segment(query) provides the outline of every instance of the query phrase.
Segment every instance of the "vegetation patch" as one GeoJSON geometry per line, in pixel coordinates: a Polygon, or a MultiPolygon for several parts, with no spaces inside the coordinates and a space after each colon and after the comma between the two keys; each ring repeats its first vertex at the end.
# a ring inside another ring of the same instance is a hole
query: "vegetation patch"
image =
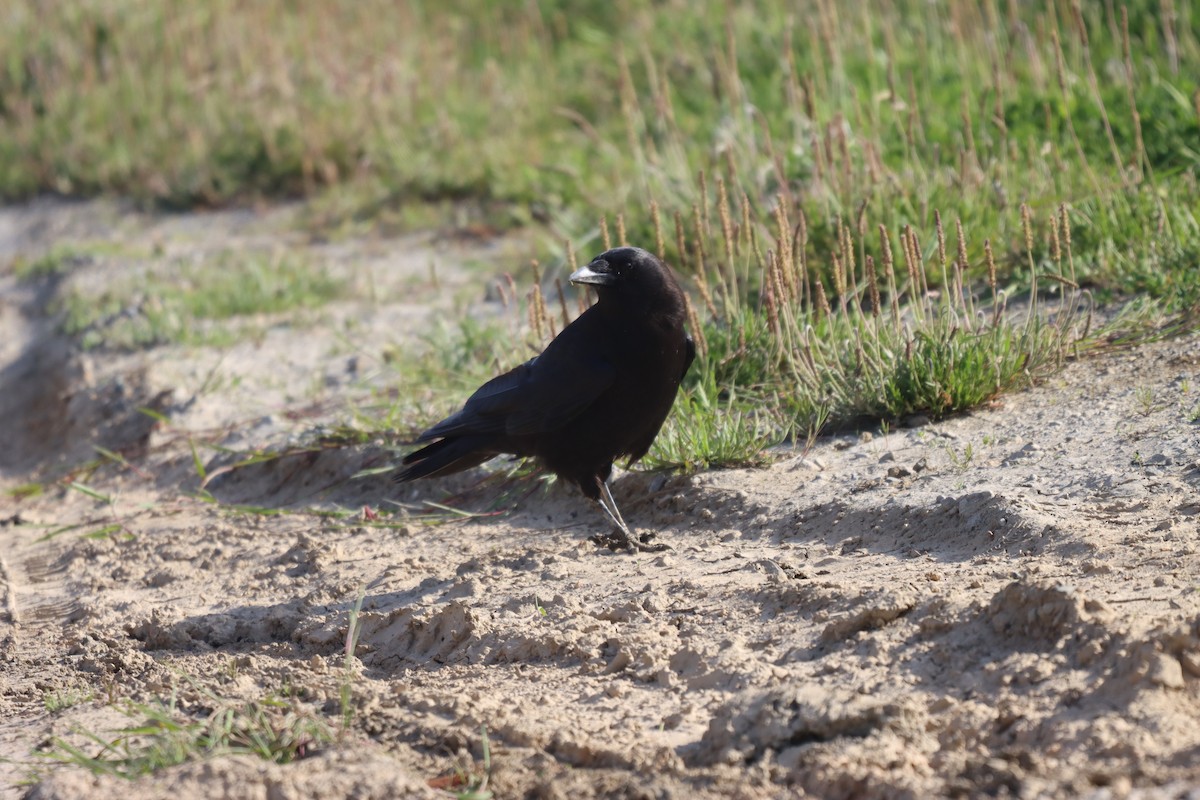
{"type": "Polygon", "coordinates": [[[213,257],[168,265],[168,270],[149,270],[139,279],[127,279],[105,284],[98,292],[73,287],[59,300],[64,332],[79,339],[85,348],[133,349],[169,343],[225,345],[261,329],[263,316],[301,309],[316,309],[346,293],[346,284],[301,256],[280,251],[272,254],[225,251],[213,257]]]}
{"type": "Polygon", "coordinates": [[[47,759],[84,768],[92,772],[132,779],[168,767],[199,759],[232,755],[252,755],[278,763],[288,763],[307,756],[332,740],[334,735],[324,721],[282,700],[268,699],[244,703],[225,703],[198,717],[184,714],[175,703],[130,703],[121,710],[132,722],[111,736],[83,730],[75,732],[87,742],[81,745],[56,736],[48,748],[38,754],[47,759]]]}
{"type": "MultiPolygon", "coordinates": [[[[113,192],[172,208],[301,195],[314,198],[309,222],[430,224],[423,207],[465,229],[537,224],[568,241],[537,273],[528,297],[510,283],[500,291],[520,326],[469,324],[393,362],[405,399],[376,396],[359,411],[377,417],[365,427],[411,429],[451,408],[486,377],[533,355],[578,309],[546,275],[563,275],[578,253],[626,242],[654,249],[690,280],[701,355],[648,465],[756,464],[765,444],[805,439],[831,427],[959,413],[1027,384],[1092,348],[1129,344],[1194,329],[1200,306],[1200,83],[1200,21],[1191,5],[1161,2],[1000,4],[765,2],[734,8],[720,2],[592,4],[551,0],[520,4],[330,2],[297,14],[285,0],[246,4],[218,0],[181,9],[156,0],[131,8],[113,4],[16,8],[0,37],[7,59],[0,73],[0,197],[15,198],[46,190],[78,195],[113,192]]],[[[317,306],[342,290],[328,275],[289,258],[196,269],[63,299],[66,328],[89,346],[137,347],[169,340],[213,344],[246,334],[260,313],[317,306]]],[[[53,258],[29,272],[57,272],[70,258],[53,258]]]]}

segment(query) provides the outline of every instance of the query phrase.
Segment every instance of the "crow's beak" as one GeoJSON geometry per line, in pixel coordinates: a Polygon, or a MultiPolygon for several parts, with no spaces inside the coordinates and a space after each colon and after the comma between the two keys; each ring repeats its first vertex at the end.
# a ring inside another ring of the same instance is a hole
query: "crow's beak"
{"type": "Polygon", "coordinates": [[[607,270],[608,266],[607,262],[598,260],[575,271],[569,278],[570,282],[574,284],[590,284],[600,286],[606,286],[614,284],[618,277],[607,270]]]}

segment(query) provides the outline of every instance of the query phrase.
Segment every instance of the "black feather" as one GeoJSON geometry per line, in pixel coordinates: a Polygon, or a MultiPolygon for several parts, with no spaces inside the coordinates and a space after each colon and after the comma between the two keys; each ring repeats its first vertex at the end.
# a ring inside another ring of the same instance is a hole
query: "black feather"
{"type": "Polygon", "coordinates": [[[595,284],[599,300],[562,331],[539,356],[485,383],[468,399],[463,409],[425,431],[417,440],[430,444],[406,456],[394,480],[405,481],[468,469],[500,453],[535,458],[560,477],[576,483],[586,496],[596,501],[616,459],[624,457],[632,464],[646,454],[669,412],[679,386],[695,356],[694,343],[683,327],[687,317],[684,295],[670,269],[659,258],[640,248],[625,247],[607,251],[571,276],[573,282],[595,284]]]}

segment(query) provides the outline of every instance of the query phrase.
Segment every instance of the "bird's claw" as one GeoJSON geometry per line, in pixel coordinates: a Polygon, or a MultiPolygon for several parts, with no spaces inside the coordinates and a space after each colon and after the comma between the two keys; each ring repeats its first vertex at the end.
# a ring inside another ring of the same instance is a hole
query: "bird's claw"
{"type": "Polygon", "coordinates": [[[607,546],[611,551],[626,550],[630,552],[660,552],[671,550],[670,546],[664,543],[651,543],[655,533],[645,533],[636,538],[622,517],[609,488],[607,481],[598,481],[600,496],[595,502],[614,526],[610,534],[594,536],[592,540],[601,546],[607,546]]]}
{"type": "Polygon", "coordinates": [[[592,541],[615,552],[623,550],[633,553],[637,552],[654,553],[668,551],[672,549],[668,544],[661,542],[655,543],[651,541],[654,537],[654,533],[645,533],[635,537],[630,531],[615,527],[609,534],[598,534],[592,537],[592,541]]]}

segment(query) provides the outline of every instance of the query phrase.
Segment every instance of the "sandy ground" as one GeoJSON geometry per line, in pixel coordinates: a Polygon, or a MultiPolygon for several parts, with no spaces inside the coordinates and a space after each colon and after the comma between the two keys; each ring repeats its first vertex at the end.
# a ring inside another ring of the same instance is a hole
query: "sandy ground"
{"type": "MultiPolygon", "coordinates": [[[[614,489],[627,519],[674,547],[666,554],[613,554],[588,541],[605,530],[599,515],[564,486],[522,487],[510,513],[378,528],[370,511],[447,499],[483,512],[502,488],[477,474],[397,488],[382,476],[351,478],[395,457],[381,446],[336,447],[222,473],[207,486],[225,506],[200,501],[189,436],[244,451],[301,441],[317,425],[344,422],[348,400],[383,382],[409,392],[405,379],[373,366],[459,300],[486,314],[484,277],[522,262],[520,243],[448,241],[432,236],[311,243],[295,232],[290,210],[150,218],[104,204],[40,203],[0,213],[0,490],[67,474],[102,446],[127,456],[129,467],[109,463],[86,479],[110,504],[54,484],[39,498],[0,498],[0,793],[41,798],[337,798],[446,797],[456,770],[480,772],[486,726],[496,798],[1196,797],[1200,790],[1200,433],[1200,337],[1178,339],[1073,364],[1056,379],[973,414],[926,426],[822,439],[807,453],[783,452],[770,468],[675,476],[624,474],[614,489]],[[64,290],[213,248],[268,248],[284,241],[355,280],[359,292],[299,326],[276,320],[256,340],[222,349],[163,347],[131,354],[83,353],[59,335],[47,310],[64,290]],[[181,710],[199,716],[223,702],[280,697],[339,728],[345,686],[351,688],[352,723],[329,744],[289,766],[238,755],[184,764],[133,782],[49,763],[33,754],[59,736],[97,753],[79,731],[106,735],[132,723],[112,703],[175,698],[181,710]],[[118,242],[114,254],[86,259],[65,278],[19,283],[5,264],[65,242],[118,242]],[[363,595],[358,657],[345,669],[344,646],[351,610],[363,595]],[[366,516],[343,521],[310,512],[367,507],[366,516]],[[233,503],[284,511],[276,515],[236,512],[233,503]],[[137,411],[144,405],[171,417],[166,426],[137,411]],[[50,712],[50,697],[75,697],[76,704],[50,712]],[[85,535],[117,523],[123,531],[95,539],[85,535]],[[490,274],[461,264],[498,264],[490,274]]],[[[236,457],[201,448],[210,474],[236,457]]]]}

